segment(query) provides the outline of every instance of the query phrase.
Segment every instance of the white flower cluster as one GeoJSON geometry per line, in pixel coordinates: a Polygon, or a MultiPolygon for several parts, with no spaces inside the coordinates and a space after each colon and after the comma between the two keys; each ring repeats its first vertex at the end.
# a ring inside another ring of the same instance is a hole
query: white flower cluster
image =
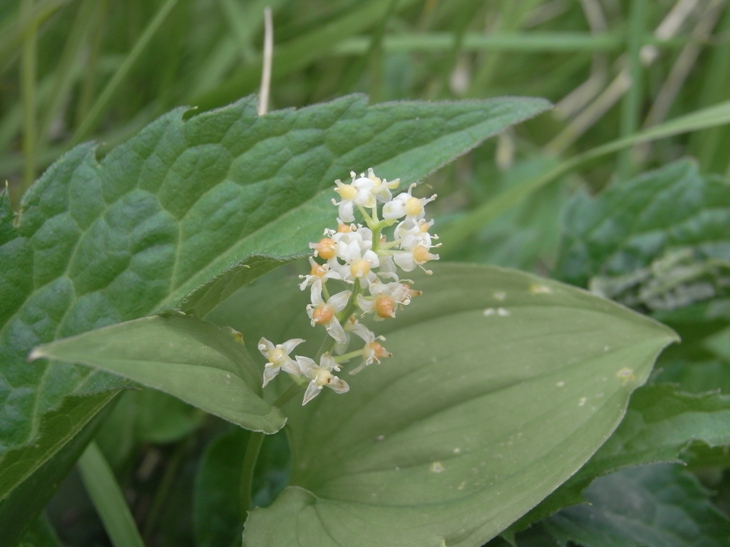
{"type": "Polygon", "coordinates": [[[322,240],[309,244],[315,257],[310,257],[310,273],[301,277],[300,290],[310,287],[311,301],[306,310],[313,327],[321,324],[329,335],[320,351],[319,362],[304,356],[290,357],[291,351],[305,340],[296,338],[277,345],[262,337],[257,347],[267,360],[264,372],[264,386],[282,370],[288,373],[300,384],[304,383],[303,377],[309,380],[302,404],[309,402],[326,386],[338,393],[349,391],[349,384],[332,373],[341,371],[342,365],[353,359],[361,359],[360,364],[349,373],[355,374],[372,363],[391,356],[379,342],[385,340],[358,321],[364,314],[373,314],[376,321],[394,318],[397,311],[422,292],[412,289],[410,281],[399,279],[398,269],[409,272],[419,267],[429,274],[423,264],[440,257],[432,252],[437,235],[428,233],[434,222],[425,219],[425,206],[437,197],[419,198],[412,196],[415,183],[394,198],[391,192],[399,186],[399,179],[390,182],[379,178],[370,169],[358,177],[353,171],[350,185],[336,180],[335,192],[339,193],[340,201],[331,200],[338,209],[338,228],[325,230],[322,240]],[[346,289],[330,295],[326,284],[330,280],[346,284],[346,289]],[[364,342],[361,348],[347,353],[352,334],[364,342]],[[365,225],[356,223],[355,210],[361,212],[365,225]],[[394,226],[389,240],[382,231],[394,226]]]}

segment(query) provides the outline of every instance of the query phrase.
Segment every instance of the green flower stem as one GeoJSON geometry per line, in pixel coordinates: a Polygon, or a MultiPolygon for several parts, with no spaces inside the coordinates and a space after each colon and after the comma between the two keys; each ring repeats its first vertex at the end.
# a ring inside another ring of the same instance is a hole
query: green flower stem
{"type": "Polygon", "coordinates": [[[329,300],[330,298],[330,294],[327,288],[326,284],[326,280],[323,280],[322,285],[322,293],[324,296],[325,300],[329,300]]]}
{"type": "Polygon", "coordinates": [[[351,359],[357,357],[362,356],[364,350],[357,350],[335,357],[334,360],[339,364],[345,363],[351,359]]]}
{"type": "MultiPolygon", "coordinates": [[[[357,306],[357,297],[361,292],[361,288],[359,279],[356,279],[352,290],[352,293],[344,309],[336,316],[342,325],[348,320],[354,312],[357,306]]],[[[331,352],[335,345],[335,341],[330,335],[326,336],[321,345],[314,360],[318,362],[320,357],[326,353],[331,352]]]]}
{"type": "MultiPolygon", "coordinates": [[[[357,307],[357,297],[362,291],[359,279],[355,279],[353,289],[350,297],[344,309],[339,313],[337,317],[340,322],[343,326],[348,319],[353,315],[357,307]]],[[[330,349],[334,346],[334,339],[327,337],[331,340],[330,349]]]]}
{"type": "Polygon", "coordinates": [[[250,509],[252,508],[253,480],[255,468],[263,441],[264,433],[260,432],[251,432],[248,443],[242,466],[241,480],[240,485],[240,504],[242,520],[245,523],[250,509]]]}
{"type": "MultiPolygon", "coordinates": [[[[300,383],[297,382],[292,385],[277,399],[273,405],[280,408],[284,406],[290,399],[300,391],[308,384],[305,380],[304,382],[300,383]]],[[[292,377],[293,380],[298,380],[301,378],[292,377]]]]}
{"type": "MultiPolygon", "coordinates": [[[[258,432],[251,432],[243,462],[240,485],[240,498],[242,521],[246,521],[248,511],[252,508],[253,484],[254,474],[258,458],[265,434],[258,432]]],[[[306,384],[306,382],[300,384],[295,382],[272,404],[275,406],[281,408],[295,395],[303,389],[306,384]]],[[[295,380],[299,378],[291,378],[295,380]]]]}

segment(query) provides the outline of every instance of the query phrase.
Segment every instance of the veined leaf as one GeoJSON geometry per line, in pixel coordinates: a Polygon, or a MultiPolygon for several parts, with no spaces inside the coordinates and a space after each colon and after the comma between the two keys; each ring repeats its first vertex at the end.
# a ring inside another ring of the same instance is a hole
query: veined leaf
{"type": "Polygon", "coordinates": [[[588,547],[692,547],[699,545],[710,547],[725,547],[730,536],[730,519],[711,503],[709,491],[702,487],[697,478],[677,465],[659,464],[624,470],[596,480],[584,493],[589,504],[568,508],[543,522],[540,526],[557,539],[562,547],[573,543],[588,547]]]}
{"type": "Polygon", "coordinates": [[[286,421],[280,410],[261,399],[261,377],[257,366],[246,351],[240,334],[219,327],[211,323],[182,315],[167,315],[150,317],[118,324],[40,346],[31,353],[30,359],[46,358],[96,367],[175,396],[186,402],[247,429],[272,433],[280,429],[286,421]]]}
{"type": "Polygon", "coordinates": [[[593,287],[610,297],[628,304],[661,310],[673,309],[718,296],[730,275],[730,183],[724,179],[701,176],[694,161],[681,160],[656,171],[645,174],[623,184],[615,185],[594,199],[582,194],[577,195],[566,210],[562,244],[557,270],[561,278],[572,283],[585,286],[590,280],[593,287]]]}
{"type": "MultiPolygon", "coordinates": [[[[622,418],[631,392],[645,380],[660,349],[676,338],[670,329],[610,302],[571,287],[512,270],[464,265],[437,265],[433,277],[419,278],[415,286],[425,292],[392,321],[379,323],[375,331],[387,335],[386,347],[395,356],[354,376],[346,376],[352,390],[341,397],[328,391],[302,409],[296,401],[288,407],[293,474],[289,486],[271,507],[251,512],[243,539],[250,546],[296,544],[357,546],[361,545],[478,546],[505,529],[579,469],[606,440],[622,418]]],[[[299,292],[291,279],[288,286],[247,288],[213,315],[215,322],[234,322],[237,308],[260,307],[265,294],[276,294],[272,306],[301,310],[298,319],[283,324],[270,313],[261,313],[255,324],[240,315],[234,327],[278,341],[294,337],[312,337],[304,308],[308,294],[299,292]]]]}
{"type": "Polygon", "coordinates": [[[675,386],[662,384],[643,387],[635,391],[625,418],[616,431],[583,468],[513,527],[520,530],[566,506],[578,504],[584,501],[582,493],[595,478],[628,467],[658,462],[678,462],[682,454],[693,442],[698,441],[710,447],[730,445],[730,396],[715,393],[693,394],[678,392],[675,386]]]}
{"type": "Polygon", "coordinates": [[[257,116],[255,98],[248,97],[231,106],[183,120],[183,108],[165,115],[97,162],[92,144],[76,147],[54,164],[24,196],[16,220],[5,195],[0,198],[0,399],[5,407],[0,423],[0,495],[1,499],[71,438],[109,398],[106,394],[126,385],[114,377],[82,367],[25,362],[30,349],[37,345],[149,314],[190,301],[181,308],[202,317],[220,300],[259,274],[307,251],[307,242],[320,233],[331,217],[320,214],[333,180],[373,166],[380,175],[414,182],[509,125],[548,109],[546,101],[514,98],[456,103],[392,103],[368,107],[364,96],[350,96],[327,104],[257,116]],[[61,419],[64,429],[49,429],[45,424],[61,419]]]}

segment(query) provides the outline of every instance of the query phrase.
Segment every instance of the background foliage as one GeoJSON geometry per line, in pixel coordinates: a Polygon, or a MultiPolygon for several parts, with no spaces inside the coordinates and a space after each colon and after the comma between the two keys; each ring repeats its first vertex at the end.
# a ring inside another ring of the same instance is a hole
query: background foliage
{"type": "MultiPolygon", "coordinates": [[[[699,538],[721,546],[728,536],[727,420],[730,356],[729,346],[730,208],[727,108],[730,97],[730,8],[724,0],[627,1],[611,0],[531,0],[526,2],[466,0],[285,1],[189,0],[14,0],[0,4],[0,177],[9,181],[10,200],[0,211],[9,220],[23,192],[61,153],[90,138],[99,142],[99,158],[161,115],[185,104],[205,112],[257,91],[261,74],[262,8],[270,4],[275,16],[275,51],[271,109],[306,106],[354,92],[367,92],[371,104],[400,99],[471,99],[510,95],[545,97],[558,107],[487,142],[425,180],[439,195],[435,216],[450,259],[515,267],[591,288],[674,327],[684,341],[663,354],[650,385],[638,392],[621,427],[588,465],[505,536],[521,545],[695,545],[699,538]],[[586,492],[592,508],[566,509],[545,520],[555,510],[577,500],[592,478],[634,463],[682,459],[698,474],[659,466],[607,475],[586,492]],[[601,151],[600,147],[644,131],[670,137],[601,151]],[[637,511],[626,515],[616,503],[628,484],[636,489],[637,511]],[[676,520],[642,518],[671,510],[676,520]],[[710,115],[684,118],[720,104],[710,115]]],[[[236,539],[234,516],[199,503],[199,491],[226,507],[232,494],[224,488],[227,456],[235,458],[244,442],[228,425],[158,393],[130,391],[110,407],[95,439],[121,485],[147,545],[219,545],[236,539]]],[[[33,544],[50,544],[55,531],[69,545],[108,542],[77,474],[72,472],[46,510],[53,527],[40,518],[25,538],[33,544]]],[[[265,443],[257,500],[265,506],[287,480],[287,447],[277,435],[265,443]]],[[[78,453],[55,465],[68,470],[89,438],[78,437],[78,453]]],[[[101,395],[87,404],[103,407],[108,399],[101,395]]],[[[11,306],[11,299],[3,294],[0,306],[11,306]]]]}

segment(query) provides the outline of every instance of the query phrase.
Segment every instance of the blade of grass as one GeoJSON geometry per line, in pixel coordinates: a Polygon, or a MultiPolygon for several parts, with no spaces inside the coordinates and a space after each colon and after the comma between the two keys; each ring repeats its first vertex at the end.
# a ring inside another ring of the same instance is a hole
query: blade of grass
{"type": "MultiPolygon", "coordinates": [[[[699,93],[699,106],[705,106],[717,103],[730,97],[730,73],[727,69],[730,64],[730,42],[727,38],[730,33],[730,6],[726,5],[723,17],[715,33],[716,37],[725,36],[725,40],[720,40],[708,51],[709,57],[707,65],[703,72],[703,77],[701,83],[698,87],[699,93]]],[[[717,127],[709,130],[703,131],[691,136],[688,149],[696,155],[703,170],[710,172],[724,171],[730,168],[730,163],[726,151],[727,143],[730,138],[730,128],[717,127]]]]}
{"type": "MultiPolygon", "coordinates": [[[[275,81],[308,64],[332,51],[336,44],[342,41],[347,37],[364,30],[381,21],[390,6],[391,0],[375,0],[371,2],[357,3],[342,15],[300,36],[275,45],[275,51],[272,69],[272,81],[275,81]]],[[[257,57],[257,61],[237,72],[215,89],[191,100],[191,104],[196,105],[203,111],[226,104],[258,88],[262,66],[261,58],[257,57]]],[[[414,4],[417,0],[399,0],[397,7],[398,12],[414,4]]]]}
{"type": "MultiPolygon", "coordinates": [[[[522,2],[502,1],[499,18],[501,30],[514,31],[522,27],[528,15],[539,1],[537,0],[527,0],[522,2]]],[[[475,97],[482,96],[485,90],[489,87],[502,58],[501,52],[493,51],[489,51],[483,60],[470,85],[468,95],[475,97]]]]}
{"type": "Polygon", "coordinates": [[[90,110],[76,130],[70,140],[69,147],[78,144],[91,131],[122,81],[129,73],[131,69],[169,14],[176,5],[179,0],[167,0],[157,12],[124,60],[122,64],[96,100],[90,110]]]}
{"type": "Polygon", "coordinates": [[[35,21],[26,27],[23,39],[23,45],[21,67],[21,87],[23,107],[23,152],[24,156],[23,179],[23,187],[28,188],[35,179],[36,169],[35,163],[37,136],[36,88],[37,56],[37,37],[38,25],[33,17],[34,11],[34,0],[22,0],[20,6],[21,21],[35,21]]]}
{"type": "MultiPolygon", "coordinates": [[[[609,52],[622,50],[625,42],[620,35],[612,32],[591,33],[585,32],[562,31],[560,32],[500,32],[487,35],[471,32],[465,33],[461,45],[461,51],[481,51],[485,50],[511,52],[539,53],[552,52],[609,52]]],[[[383,37],[383,48],[385,52],[394,53],[429,52],[440,53],[453,50],[456,39],[453,32],[431,32],[429,33],[402,33],[383,37]]],[[[371,39],[367,36],[353,36],[339,43],[332,52],[337,55],[359,55],[367,52],[371,39]]],[[[675,49],[687,43],[686,38],[660,39],[647,34],[641,43],[662,48],[675,49]]]]}
{"type": "Polygon", "coordinates": [[[78,127],[87,116],[91,108],[96,89],[96,84],[99,73],[99,67],[104,35],[105,35],[106,20],[109,6],[109,0],[98,0],[96,3],[96,10],[92,25],[94,29],[83,78],[75,116],[75,125],[78,127]]]}
{"type": "Polygon", "coordinates": [[[443,230],[438,231],[443,245],[442,255],[447,256],[458,248],[474,233],[536,191],[580,166],[607,155],[624,149],[635,144],[718,126],[730,123],[730,100],[718,105],[677,118],[663,124],[611,142],[574,156],[545,173],[499,194],[494,198],[475,209],[443,230]]]}
{"type": "MultiPolygon", "coordinates": [[[[634,0],[630,5],[629,23],[627,45],[628,72],[630,80],[630,85],[625,95],[622,103],[620,123],[620,136],[624,138],[634,134],[640,126],[639,122],[643,89],[642,81],[643,77],[642,62],[640,56],[642,46],[646,16],[646,0],[634,0]]],[[[625,148],[619,155],[617,169],[618,176],[623,180],[627,180],[630,176],[632,164],[631,148],[625,148]]]]}
{"type": "Polygon", "coordinates": [[[114,547],[145,547],[137,529],[130,511],[112,471],[96,443],[91,442],[86,449],[79,460],[78,465],[82,480],[94,506],[101,519],[114,547]]]}
{"type": "Polygon", "coordinates": [[[40,28],[46,20],[47,20],[62,7],[70,1],[68,0],[44,0],[33,5],[32,12],[28,15],[9,20],[0,30],[0,74],[11,66],[17,57],[22,48],[25,36],[30,28],[40,28]]]}
{"type": "Polygon", "coordinates": [[[68,38],[55,69],[54,82],[53,88],[40,124],[38,135],[39,155],[41,155],[49,137],[50,128],[68,97],[71,87],[76,80],[80,72],[75,65],[80,62],[80,55],[92,25],[97,0],[83,0],[78,8],[76,16],[68,34],[68,38]]]}

